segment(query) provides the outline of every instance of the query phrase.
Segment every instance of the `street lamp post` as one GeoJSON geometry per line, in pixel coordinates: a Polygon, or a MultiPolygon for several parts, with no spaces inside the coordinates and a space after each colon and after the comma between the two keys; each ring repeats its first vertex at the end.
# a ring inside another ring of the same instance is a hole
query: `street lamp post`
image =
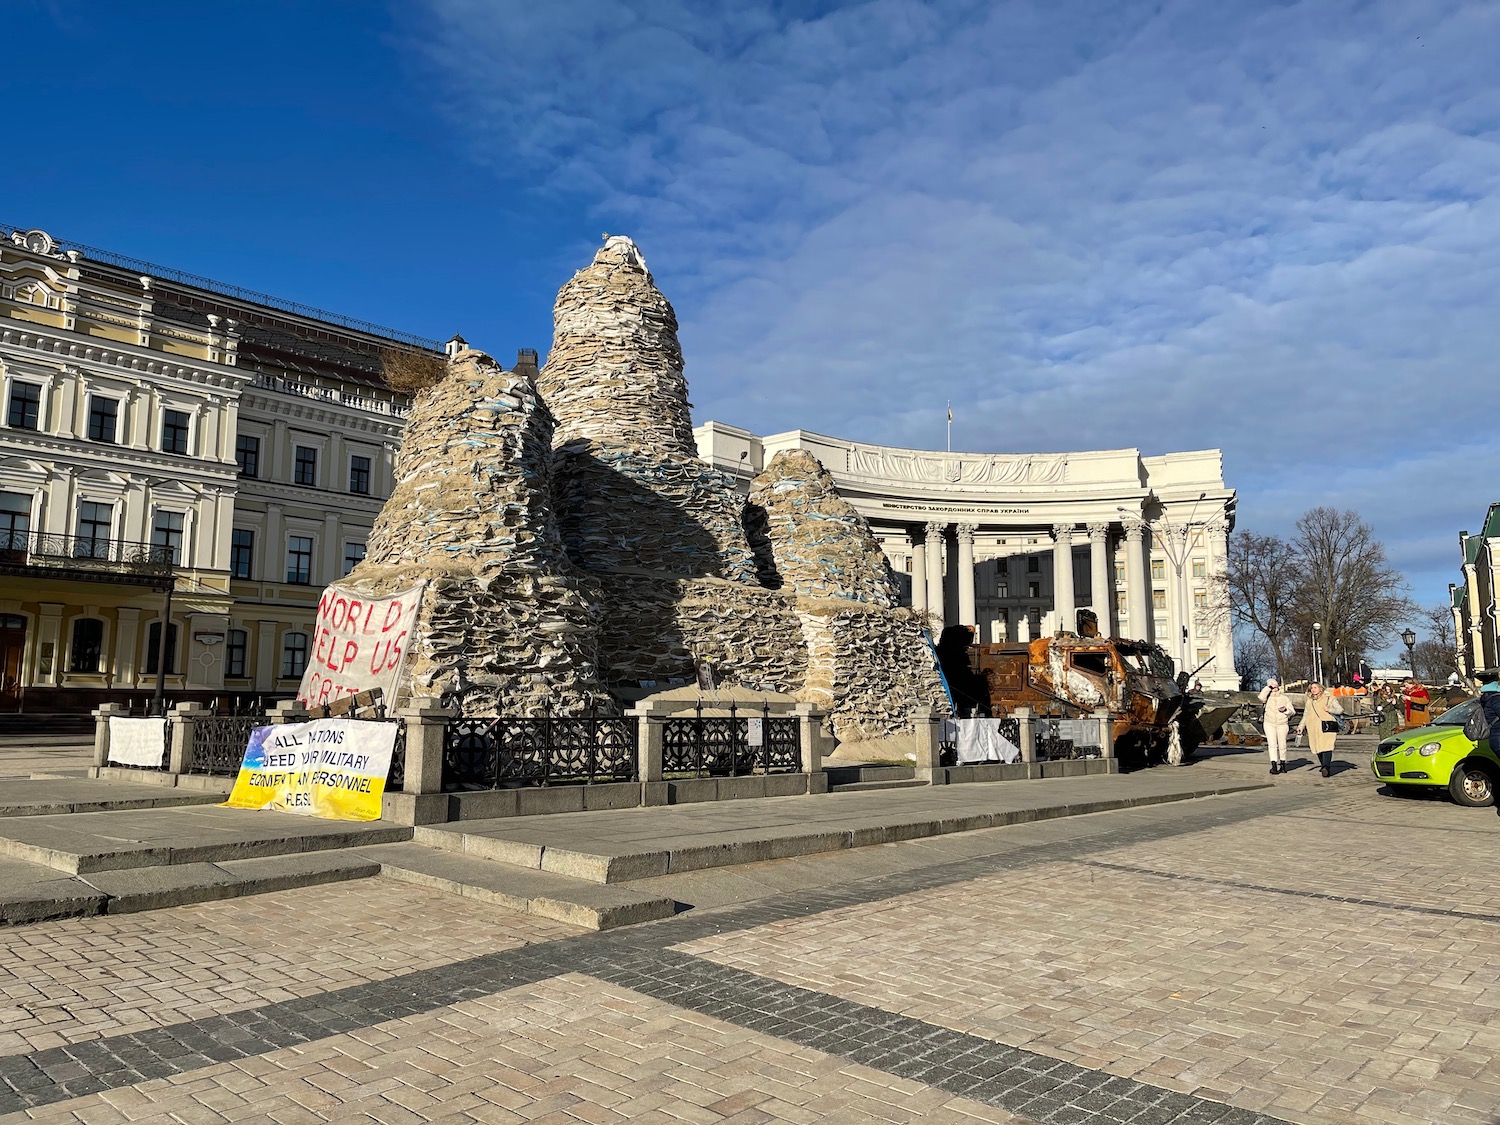
{"type": "Polygon", "coordinates": [[[1313,631],[1313,680],[1318,683],[1322,683],[1322,665],[1320,640],[1321,636],[1322,623],[1314,621],[1312,625],[1313,631]]]}
{"type": "Polygon", "coordinates": [[[1417,638],[1414,631],[1409,627],[1401,633],[1401,639],[1405,646],[1408,652],[1408,670],[1411,676],[1415,679],[1414,652],[1414,646],[1417,638]]]}

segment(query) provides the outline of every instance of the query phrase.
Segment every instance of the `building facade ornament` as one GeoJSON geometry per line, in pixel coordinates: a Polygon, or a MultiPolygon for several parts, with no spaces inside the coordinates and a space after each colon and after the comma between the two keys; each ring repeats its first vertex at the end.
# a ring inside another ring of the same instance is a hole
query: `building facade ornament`
{"type": "Polygon", "coordinates": [[[1067,477],[1067,455],[1043,455],[997,456],[897,450],[885,447],[851,444],[847,450],[849,471],[862,475],[900,481],[958,484],[1028,485],[1046,485],[1062,483],[1067,477]]]}

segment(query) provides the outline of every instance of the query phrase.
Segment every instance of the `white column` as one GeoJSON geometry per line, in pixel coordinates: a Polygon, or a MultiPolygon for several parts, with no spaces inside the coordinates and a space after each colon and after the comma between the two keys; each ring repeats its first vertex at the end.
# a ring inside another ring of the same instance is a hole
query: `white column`
{"type": "Polygon", "coordinates": [[[1054,525],[1053,574],[1053,600],[1057,629],[1072,633],[1077,632],[1077,618],[1072,555],[1073,537],[1073,526],[1069,524],[1054,525]]]}
{"type": "MultiPolygon", "coordinates": [[[[1232,689],[1238,687],[1238,674],[1234,664],[1232,626],[1226,606],[1212,605],[1210,647],[1215,659],[1207,671],[1225,687],[1232,689]]],[[[1207,570],[1212,582],[1227,569],[1227,546],[1228,524],[1225,518],[1210,520],[1206,526],[1207,570]]],[[[1214,601],[1214,593],[1210,587],[1210,603],[1214,601]]]]}
{"type": "Polygon", "coordinates": [[[265,536],[261,551],[261,566],[254,572],[264,581],[284,582],[287,545],[281,505],[266,504],[265,536]]]}
{"type": "Polygon", "coordinates": [[[926,563],[928,612],[937,619],[940,628],[946,625],[944,590],[944,554],[946,525],[935,521],[926,525],[926,563]]]}
{"type": "Polygon", "coordinates": [[[971,524],[957,524],[959,623],[973,627],[975,631],[975,639],[978,640],[975,583],[974,543],[976,526],[971,524]]]}
{"type": "Polygon", "coordinates": [[[1090,545],[1090,604],[1097,618],[1099,631],[1105,637],[1115,634],[1113,595],[1108,555],[1109,523],[1095,523],[1088,526],[1090,545]]]}
{"type": "Polygon", "coordinates": [[[1149,580],[1144,542],[1145,523],[1137,518],[1129,518],[1124,523],[1127,548],[1126,580],[1129,623],[1132,639],[1145,640],[1150,638],[1149,580]]]}
{"type": "Polygon", "coordinates": [[[912,551],[911,577],[912,597],[912,609],[918,613],[927,613],[926,574],[926,552],[924,531],[910,531],[909,535],[912,551]]]}
{"type": "Polygon", "coordinates": [[[325,517],[323,536],[321,574],[315,572],[313,576],[313,586],[319,586],[338,581],[340,576],[342,560],[342,541],[339,517],[336,512],[329,512],[325,517]]]}

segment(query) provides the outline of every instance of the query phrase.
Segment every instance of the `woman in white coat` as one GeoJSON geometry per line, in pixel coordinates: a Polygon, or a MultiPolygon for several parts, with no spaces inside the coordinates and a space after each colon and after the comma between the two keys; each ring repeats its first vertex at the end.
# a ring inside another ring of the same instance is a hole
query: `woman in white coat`
{"type": "Polygon", "coordinates": [[[1295,716],[1295,707],[1290,698],[1282,688],[1278,679],[1274,677],[1269,679],[1259,694],[1259,699],[1264,704],[1263,724],[1270,761],[1270,775],[1286,772],[1286,748],[1290,722],[1295,716]]]}

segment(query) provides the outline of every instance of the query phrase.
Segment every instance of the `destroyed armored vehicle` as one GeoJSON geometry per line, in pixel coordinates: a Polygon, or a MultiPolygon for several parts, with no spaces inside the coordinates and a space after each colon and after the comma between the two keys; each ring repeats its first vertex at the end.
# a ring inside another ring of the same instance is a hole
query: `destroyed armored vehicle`
{"type": "Polygon", "coordinates": [[[1180,721],[1188,702],[1181,675],[1175,675],[1174,660],[1159,646],[1149,642],[1062,633],[1028,642],[974,645],[968,652],[971,671],[986,682],[990,712],[1000,718],[1023,706],[1042,716],[1082,718],[1103,707],[1112,716],[1116,755],[1125,769],[1163,761],[1180,764],[1193,747],[1185,746],[1180,721]]]}

